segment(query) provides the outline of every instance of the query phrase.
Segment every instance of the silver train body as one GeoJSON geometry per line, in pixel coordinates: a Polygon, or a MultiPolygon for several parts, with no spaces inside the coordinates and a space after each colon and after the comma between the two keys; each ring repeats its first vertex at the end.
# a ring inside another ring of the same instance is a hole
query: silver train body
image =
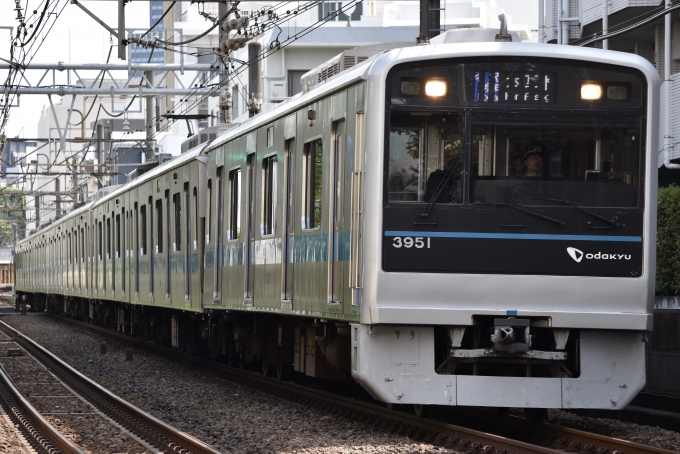
{"type": "Polygon", "coordinates": [[[258,359],[316,377],[353,377],[376,398],[388,403],[545,408],[624,408],[645,385],[644,333],[650,330],[655,271],[658,75],[648,61],[631,54],[558,46],[511,43],[469,43],[420,46],[393,50],[343,72],[314,89],[227,131],[210,145],[189,152],[43,228],[16,246],[17,293],[38,309],[56,310],[137,334],[152,332],[176,347],[234,356],[247,363],[258,359]]]}

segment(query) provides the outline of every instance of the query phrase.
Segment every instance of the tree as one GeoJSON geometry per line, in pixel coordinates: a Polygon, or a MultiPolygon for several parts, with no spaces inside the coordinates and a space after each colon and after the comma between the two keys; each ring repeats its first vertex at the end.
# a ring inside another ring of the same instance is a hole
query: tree
{"type": "Polygon", "coordinates": [[[26,199],[25,195],[18,191],[6,188],[0,189],[0,248],[13,247],[15,241],[21,239],[23,233],[26,225],[25,206],[26,199]]]}

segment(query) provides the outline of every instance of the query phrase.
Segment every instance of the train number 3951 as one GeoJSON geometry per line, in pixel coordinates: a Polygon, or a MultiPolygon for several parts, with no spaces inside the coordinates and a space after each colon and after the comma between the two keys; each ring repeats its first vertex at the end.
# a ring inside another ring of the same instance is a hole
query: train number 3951
{"type": "Polygon", "coordinates": [[[395,248],[409,248],[414,247],[420,249],[425,248],[430,249],[430,238],[416,237],[394,237],[392,245],[395,248]]]}

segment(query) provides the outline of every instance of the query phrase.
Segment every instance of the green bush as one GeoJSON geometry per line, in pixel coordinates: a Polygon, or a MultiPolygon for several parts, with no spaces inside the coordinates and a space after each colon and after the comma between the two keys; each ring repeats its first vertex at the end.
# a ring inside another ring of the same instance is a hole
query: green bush
{"type": "Polygon", "coordinates": [[[672,185],[658,190],[657,253],[656,265],[657,269],[656,282],[656,292],[660,294],[675,294],[680,293],[680,186],[672,185]]]}

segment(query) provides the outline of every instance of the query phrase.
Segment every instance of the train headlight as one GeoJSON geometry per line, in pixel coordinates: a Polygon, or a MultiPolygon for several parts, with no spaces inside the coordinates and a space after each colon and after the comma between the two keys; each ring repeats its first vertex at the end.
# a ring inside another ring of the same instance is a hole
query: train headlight
{"type": "Polygon", "coordinates": [[[581,98],[584,100],[597,100],[601,98],[603,90],[601,84],[589,83],[583,83],[581,87],[581,98]]]}
{"type": "Polygon", "coordinates": [[[444,97],[447,93],[447,82],[440,80],[428,80],[425,85],[425,94],[430,97],[444,97]]]}

